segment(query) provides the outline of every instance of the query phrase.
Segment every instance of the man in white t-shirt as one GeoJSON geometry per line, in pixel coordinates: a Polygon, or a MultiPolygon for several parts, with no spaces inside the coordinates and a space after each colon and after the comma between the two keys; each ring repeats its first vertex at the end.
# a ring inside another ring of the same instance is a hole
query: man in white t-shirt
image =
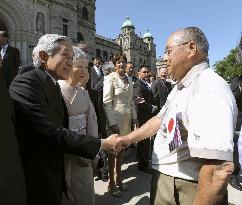
{"type": "Polygon", "coordinates": [[[177,83],[158,115],[152,118],[141,127],[128,135],[123,137],[123,146],[142,140],[151,136],[157,134],[155,139],[152,160],[152,166],[154,170],[152,181],[151,194],[151,204],[160,205],[166,204],[199,205],[227,204],[227,186],[230,176],[233,171],[233,132],[235,128],[237,113],[237,108],[235,100],[231,91],[227,83],[210,68],[207,62],[209,45],[205,35],[199,28],[193,27],[189,27],[173,32],[167,41],[164,59],[168,68],[168,73],[177,83]]]}

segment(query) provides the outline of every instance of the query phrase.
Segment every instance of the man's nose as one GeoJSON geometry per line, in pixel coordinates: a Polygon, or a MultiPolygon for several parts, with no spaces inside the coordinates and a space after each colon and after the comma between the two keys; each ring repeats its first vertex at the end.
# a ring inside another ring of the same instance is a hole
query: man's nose
{"type": "Polygon", "coordinates": [[[168,61],[168,57],[167,53],[164,53],[163,58],[162,56],[163,62],[164,63],[166,63],[168,61]]]}

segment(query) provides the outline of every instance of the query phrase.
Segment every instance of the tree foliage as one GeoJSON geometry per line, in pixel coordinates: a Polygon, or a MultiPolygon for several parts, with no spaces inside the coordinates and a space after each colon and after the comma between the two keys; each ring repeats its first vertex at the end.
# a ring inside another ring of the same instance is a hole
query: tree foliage
{"type": "Polygon", "coordinates": [[[224,60],[216,61],[216,62],[214,66],[215,68],[215,72],[217,73],[227,81],[229,82],[235,77],[242,75],[242,64],[238,63],[237,57],[238,51],[239,50],[237,46],[236,48],[231,50],[228,55],[228,56],[223,59],[224,60]]]}

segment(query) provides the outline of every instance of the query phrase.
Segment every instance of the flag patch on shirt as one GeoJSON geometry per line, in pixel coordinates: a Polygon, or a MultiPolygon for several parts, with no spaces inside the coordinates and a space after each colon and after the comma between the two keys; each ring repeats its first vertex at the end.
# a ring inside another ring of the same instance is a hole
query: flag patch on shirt
{"type": "MultiPolygon", "coordinates": [[[[176,119],[175,129],[174,127],[175,130],[174,131],[174,135],[172,140],[169,144],[169,148],[170,152],[174,151],[176,149],[180,146],[182,145],[182,141],[178,122],[176,119]]],[[[169,120],[168,126],[168,130],[169,132],[169,128],[170,122],[169,120]]],[[[174,126],[174,124],[172,125],[174,126]]]]}

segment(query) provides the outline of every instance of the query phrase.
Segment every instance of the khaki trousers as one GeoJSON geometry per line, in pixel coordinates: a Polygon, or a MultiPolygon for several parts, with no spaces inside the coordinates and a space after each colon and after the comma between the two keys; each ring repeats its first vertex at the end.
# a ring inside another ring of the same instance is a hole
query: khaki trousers
{"type": "MultiPolygon", "coordinates": [[[[150,197],[151,203],[149,204],[154,205],[192,205],[197,191],[197,185],[198,185],[196,181],[190,181],[166,175],[154,170],[153,173],[151,187],[151,199],[150,197]]],[[[227,193],[226,191],[226,195],[224,199],[224,202],[221,203],[221,205],[226,205],[228,204],[227,193]]]]}

